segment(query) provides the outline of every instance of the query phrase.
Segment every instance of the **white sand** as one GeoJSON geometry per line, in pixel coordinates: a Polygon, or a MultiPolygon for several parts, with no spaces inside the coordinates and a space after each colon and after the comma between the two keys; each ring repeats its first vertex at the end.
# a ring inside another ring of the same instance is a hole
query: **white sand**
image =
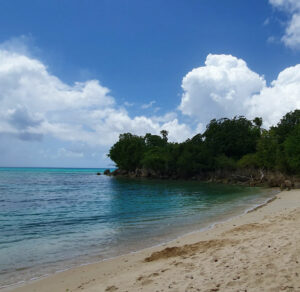
{"type": "Polygon", "coordinates": [[[254,211],[227,222],[216,225],[213,229],[188,235],[162,246],[147,249],[140,252],[119,257],[111,260],[76,268],[50,276],[15,289],[12,291],[27,292],[87,291],[91,292],[108,291],[152,291],[249,291],[300,291],[300,189],[278,194],[277,199],[254,211]]]}

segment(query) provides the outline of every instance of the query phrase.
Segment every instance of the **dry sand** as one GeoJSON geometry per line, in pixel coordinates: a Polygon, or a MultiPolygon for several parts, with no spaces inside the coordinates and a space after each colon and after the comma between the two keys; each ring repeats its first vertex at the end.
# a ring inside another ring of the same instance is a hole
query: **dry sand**
{"type": "Polygon", "coordinates": [[[213,229],[188,235],[159,247],[150,248],[137,253],[123,256],[103,262],[83,266],[59,273],[15,289],[13,291],[23,292],[90,291],[88,292],[113,291],[123,292],[140,291],[254,291],[300,291],[300,190],[279,193],[276,199],[262,207],[232,220],[218,224],[213,229]]]}

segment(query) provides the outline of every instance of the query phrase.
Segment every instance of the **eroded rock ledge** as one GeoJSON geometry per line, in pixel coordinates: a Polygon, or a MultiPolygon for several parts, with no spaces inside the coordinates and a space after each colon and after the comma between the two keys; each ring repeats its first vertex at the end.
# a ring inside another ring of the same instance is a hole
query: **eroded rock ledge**
{"type": "Polygon", "coordinates": [[[195,175],[191,177],[187,176],[180,175],[176,173],[172,173],[166,174],[155,170],[142,168],[143,169],[137,169],[134,171],[130,171],[118,169],[112,172],[108,171],[105,171],[104,174],[113,176],[117,176],[133,178],[165,179],[170,180],[188,180],[219,183],[252,186],[281,187],[279,188],[284,189],[300,188],[300,177],[287,175],[277,172],[266,171],[259,169],[253,169],[231,170],[233,171],[225,170],[219,170],[207,172],[202,172],[195,175]]]}

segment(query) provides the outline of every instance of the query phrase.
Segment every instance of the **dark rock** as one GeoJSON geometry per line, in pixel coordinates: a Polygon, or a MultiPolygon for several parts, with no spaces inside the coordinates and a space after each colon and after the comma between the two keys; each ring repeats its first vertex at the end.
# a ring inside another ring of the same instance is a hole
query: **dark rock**
{"type": "Polygon", "coordinates": [[[107,169],[104,171],[104,175],[110,175],[111,173],[109,169],[107,169]]]}
{"type": "Polygon", "coordinates": [[[113,176],[123,176],[127,175],[128,172],[125,170],[117,169],[111,173],[113,176]]]}
{"type": "Polygon", "coordinates": [[[289,180],[285,180],[284,183],[286,188],[289,190],[291,189],[293,185],[291,181],[289,180]]]}
{"type": "Polygon", "coordinates": [[[141,177],[142,172],[140,168],[139,170],[138,167],[135,171],[135,177],[141,177]]]}
{"type": "Polygon", "coordinates": [[[126,170],[120,170],[120,175],[124,175],[124,176],[128,175],[128,171],[126,170]]]}
{"type": "Polygon", "coordinates": [[[291,181],[289,180],[285,180],[282,184],[281,182],[280,189],[282,190],[286,189],[289,190],[291,189],[293,185],[291,181]]]}
{"type": "Polygon", "coordinates": [[[288,179],[284,180],[280,185],[280,189],[283,190],[287,189],[288,191],[293,187],[293,183],[288,179]]]}
{"type": "Polygon", "coordinates": [[[300,182],[295,182],[294,185],[295,190],[296,189],[300,189],[300,182]]]}
{"type": "Polygon", "coordinates": [[[142,170],[141,168],[141,177],[148,177],[149,175],[149,171],[148,170],[143,168],[142,170]]]}
{"type": "Polygon", "coordinates": [[[101,175],[101,173],[99,172],[97,172],[97,175],[101,175]]]}
{"type": "Polygon", "coordinates": [[[150,176],[154,178],[156,178],[160,176],[161,175],[157,172],[151,169],[148,170],[149,176],[150,176]]]}
{"type": "Polygon", "coordinates": [[[233,176],[233,180],[234,179],[238,182],[249,182],[247,181],[251,180],[251,178],[247,176],[241,175],[231,175],[233,176]]]}
{"type": "Polygon", "coordinates": [[[128,174],[130,178],[135,178],[136,176],[136,175],[135,171],[130,171],[128,174]]]}
{"type": "Polygon", "coordinates": [[[111,175],[116,176],[119,174],[119,170],[117,169],[115,170],[112,172],[111,171],[111,175]]]}
{"type": "Polygon", "coordinates": [[[274,174],[276,175],[271,175],[268,179],[268,183],[269,187],[281,187],[285,188],[284,182],[285,180],[284,176],[280,174],[274,174]]]}

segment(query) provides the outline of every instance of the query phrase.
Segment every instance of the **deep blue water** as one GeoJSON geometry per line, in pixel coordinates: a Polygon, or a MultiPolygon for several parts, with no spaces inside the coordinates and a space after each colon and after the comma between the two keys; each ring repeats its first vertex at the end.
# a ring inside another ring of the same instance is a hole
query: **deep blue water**
{"type": "Polygon", "coordinates": [[[167,241],[185,233],[205,227],[214,222],[223,220],[238,214],[266,200],[271,194],[262,189],[193,182],[126,179],[95,175],[99,171],[103,172],[103,169],[22,168],[0,168],[0,286],[9,285],[20,281],[24,281],[83,263],[97,261],[167,241]]]}

